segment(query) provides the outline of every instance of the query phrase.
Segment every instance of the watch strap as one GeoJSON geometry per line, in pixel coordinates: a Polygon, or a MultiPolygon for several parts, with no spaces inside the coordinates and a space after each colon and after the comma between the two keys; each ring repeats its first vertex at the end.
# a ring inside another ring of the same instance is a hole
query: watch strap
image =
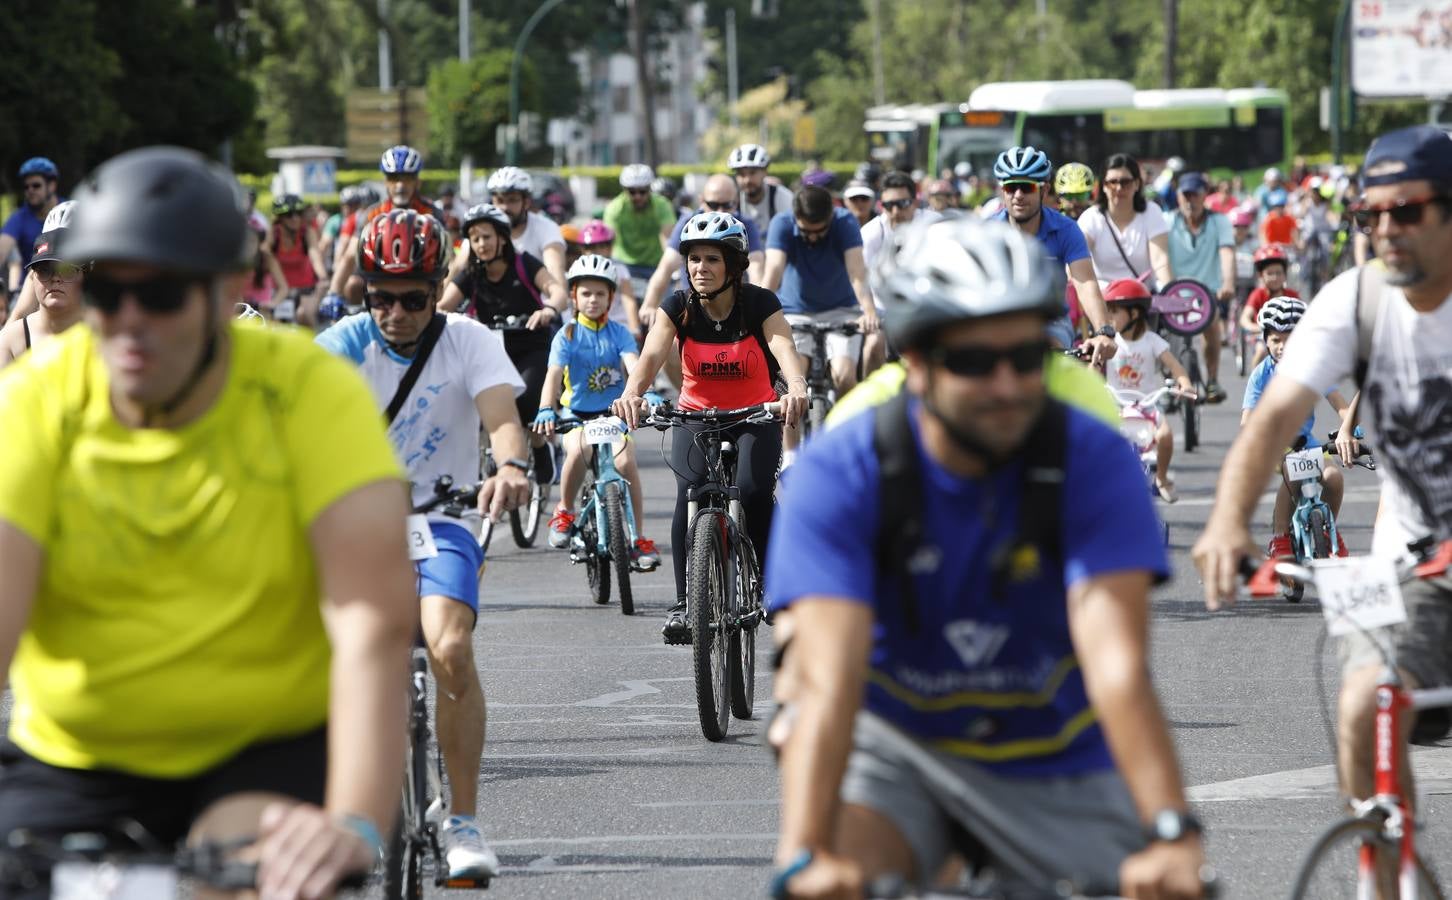
{"type": "Polygon", "coordinates": [[[511,466],[517,468],[522,471],[528,472],[530,465],[528,461],[520,458],[510,458],[502,461],[501,466],[511,466]]]}

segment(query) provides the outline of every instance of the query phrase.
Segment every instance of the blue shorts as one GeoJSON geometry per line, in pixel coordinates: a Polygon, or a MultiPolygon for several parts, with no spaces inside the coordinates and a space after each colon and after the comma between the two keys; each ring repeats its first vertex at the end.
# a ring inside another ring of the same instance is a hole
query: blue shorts
{"type": "Polygon", "coordinates": [[[483,553],[474,535],[466,528],[459,524],[431,521],[430,527],[438,552],[438,556],[416,562],[419,596],[441,595],[465,604],[477,615],[479,603],[478,580],[484,561],[483,553]]]}
{"type": "Polygon", "coordinates": [[[1048,326],[1048,336],[1051,340],[1057,341],[1064,350],[1073,347],[1075,336],[1073,325],[1067,315],[1050,322],[1048,326]]]}

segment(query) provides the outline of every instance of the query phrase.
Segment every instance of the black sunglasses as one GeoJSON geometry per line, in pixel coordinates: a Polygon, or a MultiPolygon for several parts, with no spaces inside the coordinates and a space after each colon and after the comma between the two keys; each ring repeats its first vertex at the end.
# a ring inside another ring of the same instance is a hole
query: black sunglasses
{"type": "Polygon", "coordinates": [[[46,181],[39,181],[37,182],[27,182],[23,185],[25,190],[40,190],[46,187],[46,181]]]}
{"type": "Polygon", "coordinates": [[[426,308],[431,298],[431,292],[424,290],[401,293],[371,292],[364,294],[365,304],[369,310],[386,310],[396,302],[401,303],[405,311],[412,312],[419,312],[426,308]]]}
{"type": "Polygon", "coordinates": [[[1370,234],[1378,223],[1382,214],[1388,214],[1394,223],[1403,227],[1409,227],[1421,224],[1427,205],[1434,203],[1452,203],[1452,198],[1438,195],[1428,195],[1422,197],[1398,201],[1380,206],[1358,206],[1353,213],[1356,225],[1363,233],[1370,234]]]}
{"type": "Polygon", "coordinates": [[[885,200],[881,201],[881,205],[884,210],[891,211],[905,209],[912,205],[913,201],[909,198],[900,199],[889,201],[885,200]]]}
{"type": "Polygon", "coordinates": [[[1002,360],[1007,360],[1017,374],[1026,375],[1043,369],[1050,346],[1048,340],[1037,340],[1002,349],[982,346],[965,346],[950,348],[938,347],[931,354],[932,359],[953,374],[966,377],[985,377],[995,371],[1002,360]]]}
{"type": "Polygon", "coordinates": [[[1028,194],[1033,194],[1038,192],[1041,186],[1039,183],[1031,182],[1007,182],[1002,185],[1003,192],[1010,195],[1017,193],[1028,194]]]}
{"type": "Polygon", "coordinates": [[[735,208],[735,201],[716,201],[702,200],[703,205],[712,211],[729,211],[735,208]]]}
{"type": "Polygon", "coordinates": [[[650,193],[649,189],[627,189],[627,193],[633,196],[642,196],[650,193]]]}
{"type": "Polygon", "coordinates": [[[93,272],[85,281],[83,295],[86,304],[106,314],[113,314],[119,310],[123,296],[132,296],[143,310],[152,313],[174,313],[182,308],[193,285],[205,284],[204,280],[195,276],[165,275],[134,282],[119,282],[93,272]]]}

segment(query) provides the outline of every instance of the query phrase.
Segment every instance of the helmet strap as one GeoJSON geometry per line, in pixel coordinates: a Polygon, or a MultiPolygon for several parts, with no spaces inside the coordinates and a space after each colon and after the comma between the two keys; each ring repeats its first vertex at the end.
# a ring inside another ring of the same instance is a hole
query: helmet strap
{"type": "Polygon", "coordinates": [[[216,359],[220,337],[217,325],[217,306],[220,301],[221,288],[217,280],[213,279],[209,286],[204,322],[205,339],[199,359],[188,377],[170,399],[152,408],[145,408],[142,412],[142,427],[156,427],[155,423],[175,412],[198,388],[216,359]]]}

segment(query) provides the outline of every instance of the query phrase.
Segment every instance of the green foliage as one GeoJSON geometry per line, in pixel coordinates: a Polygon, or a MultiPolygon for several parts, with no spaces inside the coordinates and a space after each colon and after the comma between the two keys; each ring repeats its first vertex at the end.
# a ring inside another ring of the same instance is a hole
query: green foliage
{"type": "MultiPolygon", "coordinates": [[[[508,122],[511,51],[499,48],[464,63],[456,59],[447,61],[435,67],[429,77],[428,86],[430,126],[430,158],[434,164],[456,162],[470,152],[479,160],[492,160],[495,156],[495,136],[497,128],[508,122]]],[[[521,68],[521,97],[533,97],[535,83],[532,67],[526,62],[521,68]]]]}

